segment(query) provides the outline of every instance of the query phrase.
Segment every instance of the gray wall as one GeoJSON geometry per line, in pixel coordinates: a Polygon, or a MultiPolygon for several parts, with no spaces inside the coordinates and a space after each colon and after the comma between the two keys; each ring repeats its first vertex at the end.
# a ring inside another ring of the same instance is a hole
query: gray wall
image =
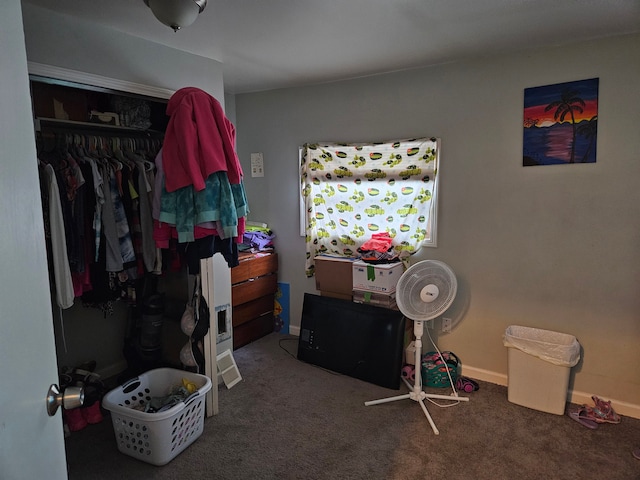
{"type": "MultiPolygon", "coordinates": [[[[221,64],[213,60],[176,50],[97,25],[92,24],[27,4],[22,4],[24,29],[28,61],[132,83],[174,91],[185,86],[193,86],[201,88],[215,97],[224,105],[224,90],[221,64]]],[[[120,372],[126,365],[122,352],[127,320],[127,306],[117,302],[114,315],[105,317],[96,309],[83,308],[77,299],[73,308],[64,311],[60,320],[58,308],[54,308],[54,316],[59,367],[73,366],[92,359],[97,361],[99,371],[105,376],[120,372]]],[[[187,342],[185,337],[177,341],[187,342]]]]}
{"type": "Polygon", "coordinates": [[[189,86],[201,88],[215,97],[224,105],[224,92],[222,70],[222,65],[214,60],[183,52],[108,28],[27,4],[22,4],[28,61],[45,64],[139,84],[173,90],[189,86]]]}
{"type": "Polygon", "coordinates": [[[438,248],[423,249],[418,257],[444,260],[457,272],[461,290],[449,314],[454,317],[454,332],[440,337],[438,346],[458,353],[468,373],[499,383],[506,383],[507,351],[501,340],[507,326],[516,324],[576,335],[583,348],[583,359],[572,371],[574,398],[590,402],[590,394],[616,399],[621,409],[626,405],[637,415],[640,395],[640,294],[640,189],[636,186],[640,172],[638,127],[640,96],[640,36],[627,36],[566,47],[531,51],[524,54],[485,58],[343,82],[236,96],[238,151],[246,173],[252,152],[264,153],[265,178],[245,178],[252,219],[267,222],[277,234],[276,243],[280,256],[280,281],[291,284],[291,331],[299,327],[303,293],[316,291],[314,280],[304,277],[304,243],[298,227],[298,146],[309,141],[377,141],[419,136],[438,136],[442,141],[438,248]],[[522,168],[523,90],[527,87],[600,77],[597,164],[522,168]]]}

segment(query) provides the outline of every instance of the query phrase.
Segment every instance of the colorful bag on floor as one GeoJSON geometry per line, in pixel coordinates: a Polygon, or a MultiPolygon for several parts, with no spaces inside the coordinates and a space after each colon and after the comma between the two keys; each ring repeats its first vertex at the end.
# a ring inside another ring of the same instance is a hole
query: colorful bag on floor
{"type": "Polygon", "coordinates": [[[448,369],[451,376],[451,380],[455,383],[461,372],[461,363],[458,357],[453,352],[447,351],[443,351],[442,356],[437,352],[428,352],[423,354],[421,363],[422,365],[422,376],[423,386],[430,387],[441,388],[450,387],[451,383],[447,371],[448,369]]]}

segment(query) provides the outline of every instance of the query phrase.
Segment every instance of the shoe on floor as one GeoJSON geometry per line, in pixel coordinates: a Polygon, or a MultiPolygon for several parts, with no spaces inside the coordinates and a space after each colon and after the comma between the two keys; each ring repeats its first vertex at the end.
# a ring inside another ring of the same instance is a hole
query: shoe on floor
{"type": "Polygon", "coordinates": [[[82,413],[80,408],[74,408],[76,409],[63,410],[63,416],[66,423],[70,431],[73,432],[79,431],[85,428],[88,424],[82,413]]]}
{"type": "Polygon", "coordinates": [[[594,407],[590,407],[596,416],[595,421],[599,423],[608,423],[617,424],[621,422],[621,418],[614,410],[611,404],[611,401],[605,401],[594,395],[593,394],[592,399],[595,405],[594,407]]]}
{"type": "Polygon", "coordinates": [[[596,420],[595,415],[587,405],[583,405],[576,410],[568,412],[568,416],[572,419],[576,421],[586,427],[590,429],[595,429],[598,427],[598,423],[596,420]]]}
{"type": "Polygon", "coordinates": [[[81,413],[82,416],[88,424],[96,424],[102,422],[103,418],[100,407],[100,401],[95,401],[92,405],[78,409],[81,413]]]}

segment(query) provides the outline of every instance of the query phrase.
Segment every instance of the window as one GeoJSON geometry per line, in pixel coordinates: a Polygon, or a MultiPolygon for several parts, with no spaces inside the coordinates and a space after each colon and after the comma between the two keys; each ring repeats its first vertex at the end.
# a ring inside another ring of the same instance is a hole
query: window
{"type": "Polygon", "coordinates": [[[393,239],[393,247],[398,254],[404,251],[412,253],[422,246],[436,246],[437,176],[439,157],[439,141],[434,138],[422,138],[383,143],[359,144],[306,144],[300,150],[301,206],[301,222],[306,240],[306,275],[314,275],[314,256],[321,254],[356,257],[358,248],[376,232],[388,232],[393,239]]]}

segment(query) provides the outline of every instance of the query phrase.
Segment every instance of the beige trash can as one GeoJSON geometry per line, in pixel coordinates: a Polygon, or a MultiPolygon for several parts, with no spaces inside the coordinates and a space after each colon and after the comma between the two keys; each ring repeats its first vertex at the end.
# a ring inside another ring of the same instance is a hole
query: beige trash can
{"type": "Polygon", "coordinates": [[[580,358],[580,345],[574,336],[562,333],[521,326],[509,326],[505,331],[504,344],[508,349],[508,402],[545,412],[560,415],[564,414],[566,406],[569,379],[571,367],[575,366],[580,358]]]}

